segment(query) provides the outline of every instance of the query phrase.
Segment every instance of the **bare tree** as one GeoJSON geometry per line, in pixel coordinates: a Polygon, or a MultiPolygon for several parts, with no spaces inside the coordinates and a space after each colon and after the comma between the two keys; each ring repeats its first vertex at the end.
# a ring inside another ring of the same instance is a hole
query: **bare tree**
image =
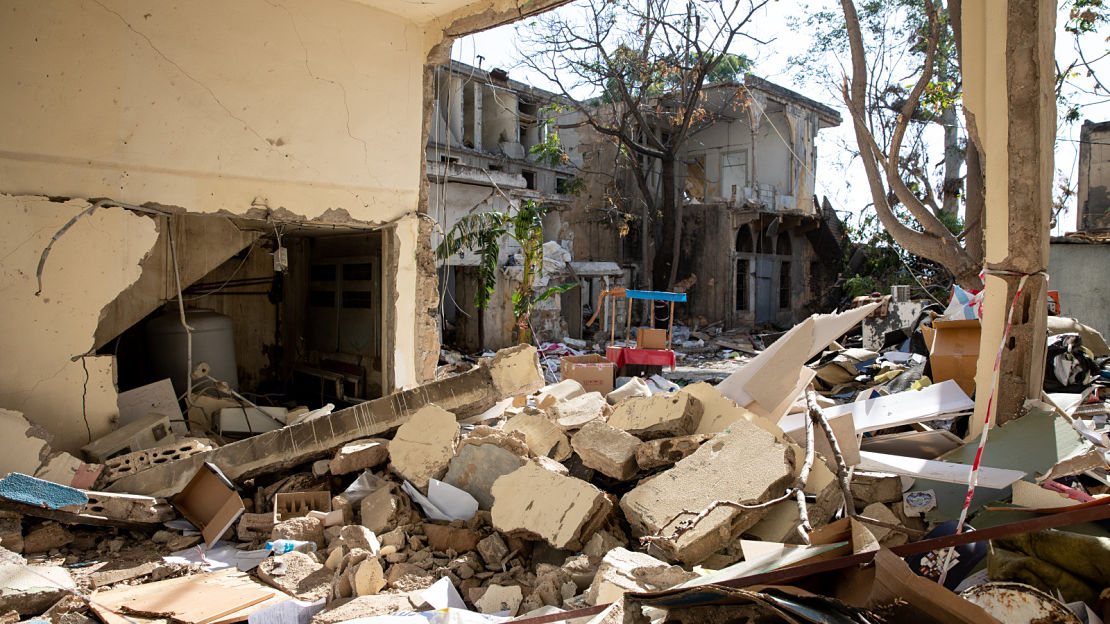
{"type": "MultiPolygon", "coordinates": [[[[682,203],[678,181],[682,170],[681,155],[690,136],[715,120],[714,110],[721,110],[720,101],[711,106],[704,86],[715,79],[744,72],[743,58],[728,52],[739,37],[753,38],[743,32],[753,16],[768,0],[701,0],[697,1],[645,0],[641,3],[585,0],[577,13],[555,12],[537,17],[521,38],[522,62],[551,82],[590,129],[614,142],[622,166],[631,170],[641,203],[642,252],[648,288],[672,288],[677,278],[682,222],[682,203]]],[[[747,95],[741,84],[735,86],[734,106],[744,101],[747,95]]]]}
{"type": "MultiPolygon", "coordinates": [[[[902,152],[908,126],[917,113],[927,90],[936,89],[935,73],[942,26],[937,8],[931,0],[923,0],[922,7],[928,25],[920,30],[923,61],[913,86],[901,101],[901,108],[884,135],[876,132],[873,118],[867,112],[875,109],[881,90],[871,78],[857,11],[853,0],[841,0],[852,63],[852,80],[845,79],[842,85],[842,96],[849,110],[876,213],[883,226],[900,246],[910,253],[929,259],[947,268],[958,283],[966,287],[982,287],[978,275],[983,259],[982,230],[983,198],[983,181],[974,119],[965,113],[970,139],[967,144],[967,192],[965,198],[965,225],[962,234],[953,233],[942,217],[948,211],[937,203],[936,195],[927,183],[916,191],[911,189],[911,183],[921,181],[921,175],[908,166],[902,152]],[[894,209],[898,205],[904,206],[909,218],[903,220],[894,209]]],[[[960,29],[960,0],[950,0],[949,14],[954,39],[959,50],[960,29]]]]}

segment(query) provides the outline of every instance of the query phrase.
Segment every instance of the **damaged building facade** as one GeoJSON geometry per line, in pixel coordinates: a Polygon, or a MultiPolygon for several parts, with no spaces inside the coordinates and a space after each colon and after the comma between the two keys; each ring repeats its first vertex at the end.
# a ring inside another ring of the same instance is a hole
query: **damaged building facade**
{"type": "Polygon", "coordinates": [[[396,2],[193,3],[154,7],[137,2],[58,2],[9,2],[4,23],[4,130],[0,135],[0,253],[4,258],[1,407],[16,410],[53,435],[55,448],[72,451],[114,429],[118,393],[169,375],[178,394],[213,377],[242,393],[298,392],[307,405],[356,402],[415,385],[432,376],[439,352],[434,312],[437,299],[422,149],[431,113],[432,69],[446,59],[452,39],[562,4],[544,0],[522,9],[512,0],[396,2]],[[192,329],[194,354],[190,358],[179,349],[186,324],[192,329]],[[182,324],[178,290],[188,321],[182,324]]]}

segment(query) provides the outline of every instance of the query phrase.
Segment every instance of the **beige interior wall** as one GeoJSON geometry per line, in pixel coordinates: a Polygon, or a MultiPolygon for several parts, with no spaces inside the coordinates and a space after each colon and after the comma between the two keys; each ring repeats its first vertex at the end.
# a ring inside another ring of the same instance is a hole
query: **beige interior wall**
{"type": "Polygon", "coordinates": [[[46,198],[0,195],[0,319],[0,354],[0,406],[19,411],[55,436],[54,449],[74,451],[89,441],[82,417],[83,407],[94,439],[112,430],[110,420],[117,412],[112,356],[84,358],[88,373],[87,387],[81,359],[72,359],[91,350],[100,309],[140,276],[139,263],[158,240],[154,220],[117,208],[100,208],[80,219],[53,245],[43,269],[41,295],[37,296],[36,270],[42,252],[56,231],[90,205],[83,201],[52,202],[46,198]]]}

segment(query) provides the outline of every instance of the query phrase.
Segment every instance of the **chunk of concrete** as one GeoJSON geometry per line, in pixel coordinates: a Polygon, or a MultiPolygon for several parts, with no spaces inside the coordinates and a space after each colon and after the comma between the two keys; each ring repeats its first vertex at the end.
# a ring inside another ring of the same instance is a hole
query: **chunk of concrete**
{"type": "MultiPolygon", "coordinates": [[[[753,421],[759,417],[751,411],[737,405],[737,403],[723,394],[714,386],[705,382],[700,382],[684,386],[678,393],[688,394],[698,399],[702,406],[702,413],[701,418],[693,433],[702,434],[713,434],[720,433],[727,429],[732,423],[742,419],[753,421]]],[[[771,431],[780,437],[782,431],[771,431]]]]}
{"type": "Polygon", "coordinates": [[[340,533],[340,537],[344,545],[353,550],[358,549],[367,551],[372,555],[377,556],[381,548],[380,542],[374,532],[364,526],[358,525],[349,525],[341,528],[340,533]]]}
{"type": "Polygon", "coordinates": [[[639,377],[631,377],[628,382],[615,389],[606,395],[606,401],[611,405],[615,405],[630,398],[637,397],[648,397],[652,396],[652,391],[645,381],[639,377]]]}
{"type": "Polygon", "coordinates": [[[506,432],[518,431],[524,434],[526,444],[531,451],[537,455],[549,456],[559,462],[567,459],[571,453],[570,445],[566,436],[558,426],[548,418],[544,412],[531,408],[524,408],[521,413],[514,416],[504,423],[502,429],[506,432]]]}
{"type": "Polygon", "coordinates": [[[607,416],[609,409],[605,399],[600,392],[590,392],[556,404],[548,409],[548,414],[562,430],[567,431],[577,430],[589,422],[598,419],[602,419],[607,416]]]}
{"type": "Polygon", "coordinates": [[[495,500],[492,510],[492,522],[495,528],[509,535],[542,540],[559,549],[578,549],[604,521],[612,509],[612,503],[605,493],[589,483],[571,477],[559,475],[531,463],[495,481],[492,491],[495,500]]]}
{"type": "Polygon", "coordinates": [[[332,571],[317,561],[315,557],[301,552],[295,551],[265,559],[256,567],[259,579],[299,600],[311,602],[328,597],[333,576],[332,571]]]}
{"type": "Polygon", "coordinates": [[[0,613],[7,613],[13,610],[24,616],[39,615],[63,597],[76,590],[76,585],[68,570],[58,566],[26,566],[26,559],[5,549],[0,549],[0,613]]]}
{"type": "Polygon", "coordinates": [[[23,552],[23,542],[22,523],[20,517],[6,517],[0,519],[0,547],[11,551],[17,553],[23,552]]]}
{"type": "Polygon", "coordinates": [[[688,393],[655,394],[650,397],[633,397],[616,406],[608,420],[609,425],[626,431],[644,440],[692,434],[701,420],[702,408],[700,401],[688,393]]]}
{"type": "Polygon", "coordinates": [[[330,464],[330,473],[337,475],[346,474],[375,467],[383,463],[389,459],[389,440],[372,438],[364,440],[360,440],[346,444],[337,451],[330,464]]]}
{"type": "Polygon", "coordinates": [[[620,429],[611,426],[598,420],[588,423],[571,438],[572,447],[581,459],[583,464],[615,479],[628,480],[638,472],[636,453],[641,441],[634,436],[620,429]]]}
{"type": "Polygon", "coordinates": [[[23,553],[43,553],[66,545],[74,541],[74,537],[66,528],[55,522],[49,521],[23,535],[23,553]]]}
{"type": "Polygon", "coordinates": [[[378,558],[374,557],[368,557],[359,564],[355,571],[353,579],[353,585],[355,596],[377,595],[386,585],[386,577],[382,566],[378,558]]]}
{"type": "Polygon", "coordinates": [[[235,482],[262,474],[272,474],[333,454],[336,448],[349,441],[383,434],[406,422],[419,408],[433,403],[461,418],[473,416],[491,408],[501,399],[535,391],[544,386],[535,347],[521,345],[500,351],[496,357],[482,360],[477,367],[460,374],[334,412],[309,421],[305,421],[223,446],[215,450],[158,466],[121,479],[110,486],[111,491],[167,497],[180,492],[206,460],[219,467],[226,477],[235,482]]]}
{"type": "Polygon", "coordinates": [[[411,508],[411,503],[409,498],[398,490],[395,484],[390,483],[366,496],[361,502],[360,511],[361,524],[377,535],[391,531],[407,521],[411,508]]]}
{"type": "Polygon", "coordinates": [[[901,501],[903,497],[903,486],[901,477],[893,474],[857,471],[853,473],[850,487],[855,505],[859,510],[874,503],[890,503],[901,501]]]}
{"type": "Polygon", "coordinates": [[[404,424],[399,428],[388,448],[392,470],[421,490],[425,492],[430,478],[441,479],[446,472],[450,460],[454,457],[460,434],[460,428],[453,413],[434,405],[429,405],[420,409],[404,424]]]}
{"type": "Polygon", "coordinates": [[[448,484],[466,491],[478,501],[480,510],[491,510],[493,503],[491,489],[497,478],[515,471],[528,461],[519,455],[494,444],[463,444],[459,447],[458,454],[449,462],[448,469],[443,481],[448,484]]]}
{"type": "Polygon", "coordinates": [[[645,470],[674,464],[695,452],[704,442],[713,437],[713,434],[694,434],[687,436],[683,436],[653,440],[639,444],[635,452],[635,461],[640,469],[645,470]]]}
{"type": "Polygon", "coordinates": [[[630,551],[619,547],[611,550],[605,555],[586,594],[586,601],[592,605],[606,604],[618,601],[625,593],[655,591],[663,590],[697,577],[697,573],[687,572],[679,566],[672,565],[644,553],[630,551]]]}
{"type": "MultiPolygon", "coordinates": [[[[677,524],[690,517],[678,514],[684,510],[699,512],[719,500],[748,504],[760,503],[782,494],[794,478],[796,456],[793,448],[776,440],[774,435],[744,420],[733,423],[728,431],[703,444],[697,451],[668,470],[644,481],[621,499],[620,505],[636,536],[670,535],[677,524]]],[[[742,510],[728,506],[719,506],[700,520],[698,524],[675,539],[653,542],[661,556],[689,564],[696,564],[729,543],[743,531],[757,522],[768,510],[742,510]]]]}
{"type": "Polygon", "coordinates": [[[425,535],[428,539],[428,545],[433,551],[444,552],[451,550],[457,553],[463,553],[475,550],[480,537],[476,530],[432,523],[425,523],[423,526],[425,535]]]}
{"type": "Polygon", "coordinates": [[[324,522],[318,518],[308,517],[299,517],[276,523],[271,532],[271,540],[283,539],[313,542],[322,548],[325,544],[324,537],[324,522]]]}
{"type": "Polygon", "coordinates": [[[494,533],[479,541],[476,547],[477,551],[484,561],[487,567],[494,569],[499,567],[504,559],[510,552],[504,541],[499,534],[494,533]]]}
{"type": "Polygon", "coordinates": [[[474,603],[476,608],[483,614],[493,614],[507,611],[510,617],[515,616],[523,599],[523,594],[519,585],[504,586],[492,583],[486,590],[482,597],[474,603]]]}
{"type": "Polygon", "coordinates": [[[566,401],[586,393],[580,382],[573,379],[566,379],[553,385],[546,387],[540,391],[536,398],[535,405],[541,409],[546,409],[553,406],[557,403],[566,401]]]}

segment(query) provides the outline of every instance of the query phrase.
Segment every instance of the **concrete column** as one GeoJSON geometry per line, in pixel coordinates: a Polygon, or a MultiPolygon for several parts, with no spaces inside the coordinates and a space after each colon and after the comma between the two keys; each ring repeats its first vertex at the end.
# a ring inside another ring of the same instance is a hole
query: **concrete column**
{"type": "MultiPolygon", "coordinates": [[[[1048,269],[1051,198],[1056,111],[1053,89],[1056,3],[1021,0],[965,0],[963,4],[963,73],[965,106],[975,115],[975,139],[985,160],[986,195],[985,226],[985,264],[988,269],[1030,275],[1014,312],[1011,333],[1003,349],[992,425],[1017,418],[1026,398],[1039,398],[1043,381],[1046,326],[1046,279],[1040,272],[1048,269]]],[[[970,433],[978,434],[985,415],[995,357],[1003,335],[1007,313],[1019,281],[1019,276],[987,275],[977,376],[976,409],[970,433]]]]}

